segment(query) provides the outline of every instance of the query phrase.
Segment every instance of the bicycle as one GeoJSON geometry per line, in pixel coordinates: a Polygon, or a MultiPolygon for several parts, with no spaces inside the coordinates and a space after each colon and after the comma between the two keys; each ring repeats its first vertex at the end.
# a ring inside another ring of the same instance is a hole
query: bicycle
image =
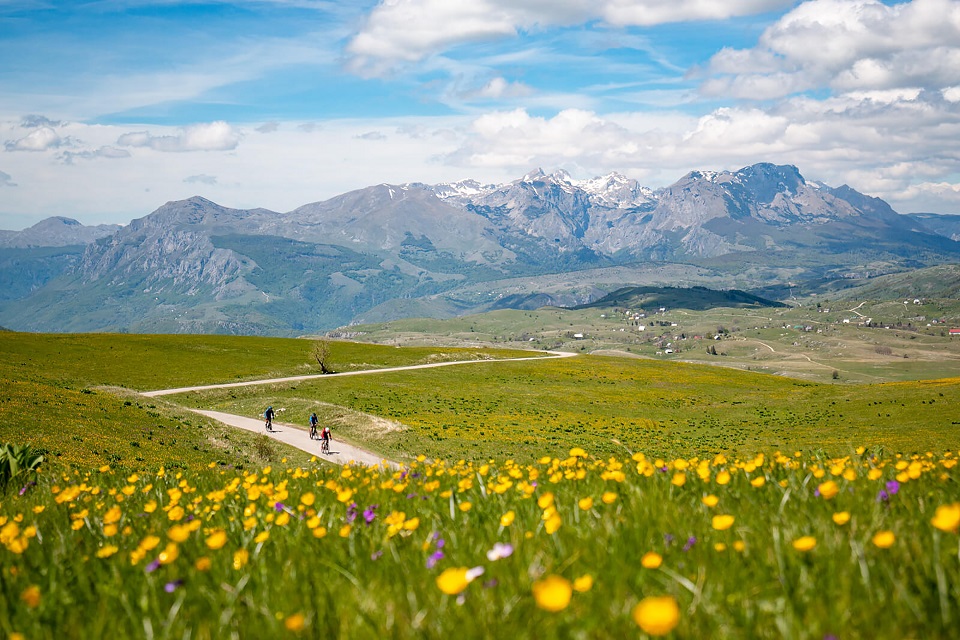
{"type": "Polygon", "coordinates": [[[310,429],[309,436],[311,440],[314,440],[318,439],[317,428],[318,427],[314,424],[315,425],[311,425],[310,429]]]}
{"type": "Polygon", "coordinates": [[[329,438],[324,438],[321,442],[321,454],[330,454],[330,449],[329,444],[330,440],[329,438]]]}
{"type": "Polygon", "coordinates": [[[265,430],[268,432],[273,432],[272,424],[272,420],[268,417],[265,422],[265,430]]]}

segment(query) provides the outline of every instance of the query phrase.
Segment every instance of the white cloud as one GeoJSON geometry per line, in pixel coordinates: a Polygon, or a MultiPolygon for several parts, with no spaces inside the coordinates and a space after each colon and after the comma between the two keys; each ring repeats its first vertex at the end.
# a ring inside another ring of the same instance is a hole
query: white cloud
{"type": "Polygon", "coordinates": [[[758,99],[769,99],[825,87],[840,91],[886,89],[908,87],[944,88],[957,84],[960,79],[960,3],[955,0],[917,0],[888,6],[876,0],[811,0],[800,5],[765,30],[754,49],[723,49],[712,58],[707,68],[708,78],[701,88],[705,95],[758,99]]]}
{"type": "Polygon", "coordinates": [[[527,96],[533,93],[532,88],[520,82],[510,82],[501,77],[496,77],[491,80],[478,91],[473,94],[473,97],[485,99],[499,99],[523,97],[527,96]]]}
{"type": "Polygon", "coordinates": [[[772,10],[790,5],[790,0],[676,0],[669,2],[658,0],[530,0],[523,2],[512,0],[384,0],[368,16],[364,25],[348,44],[345,51],[351,56],[350,67],[357,72],[370,75],[382,74],[397,65],[421,60],[432,54],[464,43],[516,36],[519,32],[557,25],[569,25],[598,21],[618,26],[647,26],[671,22],[720,19],[772,10]]]}
{"type": "Polygon", "coordinates": [[[588,111],[569,109],[560,112],[551,119],[531,116],[522,108],[507,112],[495,112],[478,117],[472,124],[470,142],[449,157],[453,161],[469,166],[511,166],[520,171],[542,164],[555,164],[566,159],[576,159],[579,164],[610,165],[613,158],[635,152],[635,146],[628,131],[616,124],[605,120],[588,111]]]}
{"type": "Polygon", "coordinates": [[[239,143],[241,136],[232,126],[222,120],[210,123],[195,125],[183,128],[175,135],[167,135],[155,136],[147,132],[137,132],[125,133],[118,138],[117,143],[122,146],[151,148],[157,151],[166,152],[219,151],[235,149],[239,143]]]}
{"type": "Polygon", "coordinates": [[[17,140],[5,142],[5,149],[8,151],[21,151],[40,152],[59,147],[67,142],[60,137],[54,129],[44,126],[34,130],[26,136],[17,140]]]}
{"type": "Polygon", "coordinates": [[[379,131],[369,131],[355,136],[356,139],[374,141],[379,141],[388,139],[386,135],[379,131]]]}
{"type": "Polygon", "coordinates": [[[960,156],[956,154],[955,141],[960,138],[960,114],[936,94],[915,90],[853,92],[822,101],[805,98],[786,100],[772,108],[722,107],[691,122],[681,119],[654,121],[642,113],[601,115],[581,110],[563,110],[552,118],[534,117],[522,109],[492,113],[476,118],[457,149],[443,157],[448,162],[474,168],[509,167],[518,175],[533,167],[578,167],[583,178],[616,170],[626,172],[653,187],[666,185],[691,169],[735,169],[761,161],[797,165],[807,178],[838,186],[844,182],[867,194],[882,197],[906,211],[918,210],[921,194],[927,210],[943,209],[951,192],[940,190],[944,197],[938,208],[932,204],[936,191],[927,186],[923,191],[916,185],[954,180],[960,173],[960,156]]]}
{"type": "Polygon", "coordinates": [[[0,187],[15,187],[18,185],[13,181],[12,176],[0,170],[0,187]]]}

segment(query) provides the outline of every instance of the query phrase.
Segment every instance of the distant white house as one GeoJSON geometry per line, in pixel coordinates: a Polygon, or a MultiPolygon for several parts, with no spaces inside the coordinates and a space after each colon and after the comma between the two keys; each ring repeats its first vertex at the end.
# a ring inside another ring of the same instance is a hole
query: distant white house
{"type": "Polygon", "coordinates": [[[584,338],[584,334],[582,333],[577,333],[572,336],[576,339],[582,339],[584,338]]]}

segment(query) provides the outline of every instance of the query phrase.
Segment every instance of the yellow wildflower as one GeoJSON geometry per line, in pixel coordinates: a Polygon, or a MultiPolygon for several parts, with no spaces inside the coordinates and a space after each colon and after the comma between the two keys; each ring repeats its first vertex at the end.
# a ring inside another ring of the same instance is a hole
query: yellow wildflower
{"type": "Polygon", "coordinates": [[[96,556],[98,558],[107,558],[115,554],[119,549],[116,545],[105,545],[97,551],[96,556]]]}
{"type": "Polygon", "coordinates": [[[29,585],[21,594],[21,600],[30,608],[36,608],[41,603],[41,595],[40,588],[36,585],[29,585]]]}
{"type": "Polygon", "coordinates": [[[249,559],[249,552],[245,549],[240,549],[234,552],[233,559],[233,566],[235,570],[239,570],[243,568],[248,563],[249,559]]]}
{"type": "Polygon", "coordinates": [[[223,547],[227,541],[227,534],[225,530],[221,529],[216,529],[207,537],[205,542],[207,547],[213,550],[217,550],[223,547]]]}
{"type": "Polygon", "coordinates": [[[811,550],[816,547],[817,542],[816,538],[809,536],[804,536],[797,539],[793,542],[793,546],[797,551],[806,552],[811,550]]]}
{"type": "Polygon", "coordinates": [[[549,612],[558,612],[566,608],[569,604],[572,594],[572,585],[568,580],[560,576],[555,575],[551,575],[534,583],[532,589],[537,606],[549,612]]]}
{"type": "Polygon", "coordinates": [[[297,613],[291,615],[286,618],[284,623],[285,627],[288,631],[299,632],[303,630],[305,626],[305,616],[301,613],[297,613]]]}
{"type": "Polygon", "coordinates": [[[655,636],[661,636],[669,633],[679,624],[680,612],[677,601],[671,596],[664,596],[660,597],[646,597],[633,609],[632,616],[636,624],[646,633],[655,636]]]}
{"type": "Polygon", "coordinates": [[[829,500],[836,496],[839,492],[839,488],[837,484],[834,480],[829,480],[820,484],[818,488],[821,497],[827,500],[829,500]]]}
{"type": "Polygon", "coordinates": [[[587,574],[576,578],[573,582],[573,589],[578,592],[582,593],[588,591],[592,588],[594,580],[591,575],[587,574]]]}
{"type": "Polygon", "coordinates": [[[470,581],[468,578],[468,568],[464,567],[458,568],[449,568],[443,571],[436,579],[436,583],[439,589],[446,594],[451,595],[456,595],[465,590],[470,581]]]}
{"type": "Polygon", "coordinates": [[[656,569],[660,567],[662,563],[662,557],[660,554],[651,551],[646,553],[641,559],[641,564],[644,568],[651,569],[656,569]]]}
{"type": "Polygon", "coordinates": [[[934,517],[931,520],[932,525],[941,531],[957,533],[960,528],[960,502],[937,507],[934,517]]]}
{"type": "Polygon", "coordinates": [[[880,531],[873,536],[872,541],[875,546],[882,549],[890,548],[895,543],[895,536],[893,532],[888,530],[886,531],[880,531]]]}

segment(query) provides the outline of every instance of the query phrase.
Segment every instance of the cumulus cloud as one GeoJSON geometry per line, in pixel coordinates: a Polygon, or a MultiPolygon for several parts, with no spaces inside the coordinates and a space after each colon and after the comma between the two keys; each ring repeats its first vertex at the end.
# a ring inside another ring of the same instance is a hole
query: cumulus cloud
{"type": "Polygon", "coordinates": [[[66,139],[60,137],[53,128],[44,126],[34,130],[26,136],[17,140],[9,141],[4,144],[7,151],[21,151],[40,152],[59,147],[67,143],[66,139]]]}
{"type": "Polygon", "coordinates": [[[465,43],[515,36],[520,32],[547,26],[568,25],[599,21],[618,26],[646,26],[671,22],[720,19],[768,11],[791,5],[790,0],[675,0],[668,2],[657,0],[531,0],[522,3],[510,0],[384,0],[368,16],[364,25],[348,44],[346,50],[351,59],[350,66],[354,71],[369,75],[381,74],[399,64],[414,62],[440,51],[465,43]]]}
{"type": "Polygon", "coordinates": [[[217,177],[205,174],[199,174],[197,175],[192,175],[184,178],[183,182],[185,183],[192,184],[196,183],[210,185],[217,185],[217,177]]]}
{"type": "Polygon", "coordinates": [[[960,159],[954,145],[960,137],[960,113],[937,92],[899,90],[852,93],[821,100],[797,97],[764,109],[746,106],[720,108],[684,124],[678,121],[664,128],[637,114],[599,115],[589,111],[569,109],[550,117],[535,116],[522,109],[492,113],[477,117],[457,149],[443,157],[447,163],[476,168],[509,167],[519,173],[534,167],[576,166],[592,176],[616,170],[652,180],[651,186],[660,186],[693,169],[735,169],[761,161],[798,165],[808,178],[836,185],[847,183],[859,190],[914,210],[921,195],[932,202],[938,192],[942,202],[950,201],[953,192],[941,186],[960,172],[960,159]]]}
{"type": "Polygon", "coordinates": [[[0,170],[0,187],[15,187],[18,185],[13,181],[12,176],[0,170]]]}
{"type": "Polygon", "coordinates": [[[166,152],[219,151],[236,149],[241,137],[240,133],[223,120],[210,123],[199,124],[183,128],[175,135],[167,135],[155,136],[146,131],[126,133],[118,137],[117,144],[129,147],[149,148],[157,151],[166,152]]]}
{"type": "Polygon", "coordinates": [[[280,127],[279,122],[272,121],[263,124],[255,129],[258,133],[272,133],[278,131],[280,127]]]}
{"type": "Polygon", "coordinates": [[[376,141],[388,139],[386,135],[379,131],[370,131],[355,136],[356,139],[376,141]]]}
{"type": "Polygon", "coordinates": [[[705,95],[755,99],[776,98],[824,87],[840,92],[915,87],[946,88],[960,83],[960,4],[954,0],[917,0],[888,6],[876,0],[811,0],[800,5],[765,30],[756,47],[749,49],[724,49],[713,57],[706,69],[708,77],[701,87],[705,95]]]}

